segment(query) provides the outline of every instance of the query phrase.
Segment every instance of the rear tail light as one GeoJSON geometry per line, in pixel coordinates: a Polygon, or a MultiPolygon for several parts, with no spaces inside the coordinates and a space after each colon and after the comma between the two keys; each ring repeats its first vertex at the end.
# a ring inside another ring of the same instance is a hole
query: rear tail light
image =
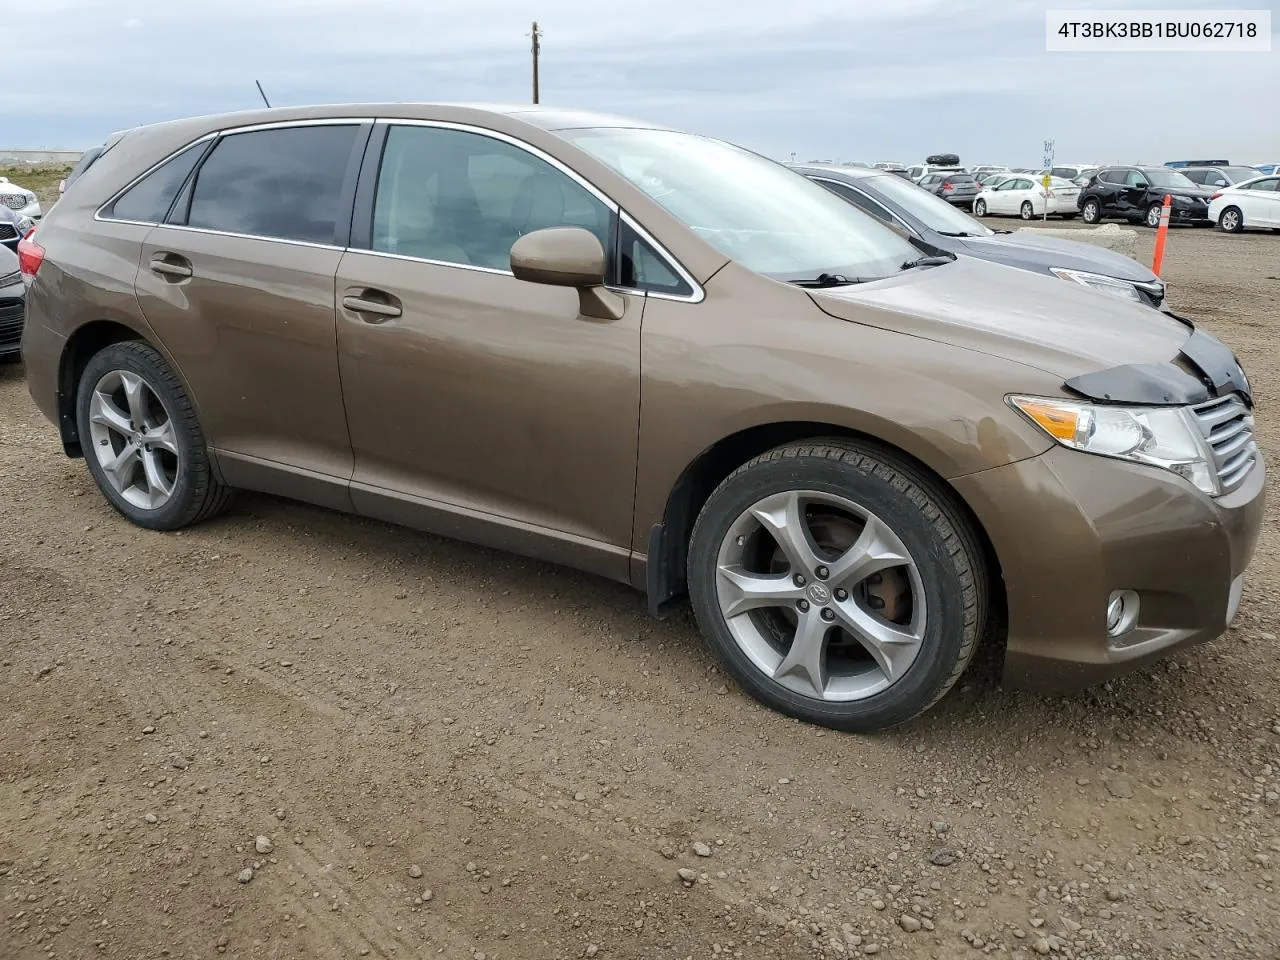
{"type": "Polygon", "coordinates": [[[45,255],[45,250],[34,238],[37,229],[33,226],[18,244],[17,250],[20,271],[24,279],[28,281],[34,280],[43,262],[45,255]]]}
{"type": "Polygon", "coordinates": [[[946,182],[942,185],[943,191],[949,191],[954,189],[954,185],[950,182],[946,182]]]}
{"type": "Polygon", "coordinates": [[[1216,191],[1211,195],[1210,200],[1215,200],[1223,196],[1223,191],[1216,191]]]}

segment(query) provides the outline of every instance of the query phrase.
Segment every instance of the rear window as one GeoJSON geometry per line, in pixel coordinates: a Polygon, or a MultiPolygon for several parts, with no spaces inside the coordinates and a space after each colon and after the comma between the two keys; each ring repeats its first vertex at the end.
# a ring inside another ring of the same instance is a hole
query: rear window
{"type": "Polygon", "coordinates": [[[192,171],[209,146],[207,141],[190,146],[166,161],[146,175],[112,203],[103,213],[106,218],[147,223],[159,223],[164,221],[176,196],[192,171]]]}
{"type": "Polygon", "coordinates": [[[354,124],[338,125],[313,125],[268,129],[228,135],[220,139],[197,174],[187,220],[188,226],[253,236],[325,244],[334,244],[342,188],[358,129],[354,124]]]}
{"type": "Polygon", "coordinates": [[[975,182],[974,178],[970,175],[966,174],[953,174],[946,177],[946,181],[954,184],[971,183],[975,182]]]}

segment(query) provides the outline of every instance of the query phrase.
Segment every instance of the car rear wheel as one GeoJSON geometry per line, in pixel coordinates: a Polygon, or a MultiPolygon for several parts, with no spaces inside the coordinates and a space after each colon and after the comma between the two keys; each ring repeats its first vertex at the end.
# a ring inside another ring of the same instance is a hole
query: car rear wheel
{"type": "Polygon", "coordinates": [[[1024,201],[1020,208],[1020,215],[1022,220],[1031,220],[1034,216],[1034,209],[1033,204],[1029,201],[1024,201]]]}
{"type": "Polygon", "coordinates": [[[1244,226],[1242,213],[1239,208],[1233,206],[1225,208],[1219,218],[1219,226],[1224,232],[1233,233],[1238,233],[1242,231],[1244,226]]]}
{"type": "Polygon", "coordinates": [[[1100,221],[1101,217],[1100,205],[1096,199],[1091,198],[1086,200],[1082,208],[1082,218],[1085,223],[1090,224],[1096,224],[1100,221]]]}
{"type": "Polygon", "coordinates": [[[983,217],[987,215],[987,205],[984,199],[979,198],[974,200],[973,211],[974,215],[978,217],[983,217]]]}
{"type": "Polygon", "coordinates": [[[691,540],[688,561],[690,595],[697,620],[708,643],[747,692],[774,709],[811,722],[845,730],[870,731],[906,721],[930,707],[955,683],[972,657],[985,622],[986,576],[981,552],[970,527],[942,488],[912,465],[874,447],[834,440],[792,445],[769,451],[738,469],[717,488],[700,513],[691,540]]]}
{"type": "Polygon", "coordinates": [[[137,340],[109,345],[91,358],[80,376],[77,394],[77,422],[81,445],[92,476],[109,503],[135,524],[152,529],[176,529],[206,519],[223,509],[231,493],[213,475],[203,435],[196,413],[182,384],[162,356],[151,347],[137,340]]]}

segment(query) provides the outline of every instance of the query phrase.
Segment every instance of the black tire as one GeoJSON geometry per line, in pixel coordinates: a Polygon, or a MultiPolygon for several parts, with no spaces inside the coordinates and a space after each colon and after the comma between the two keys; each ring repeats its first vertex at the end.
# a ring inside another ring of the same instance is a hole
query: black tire
{"type": "Polygon", "coordinates": [[[756,699],[781,712],[809,722],[846,731],[869,732],[905,722],[930,708],[954,685],[971,660],[986,624],[987,578],[983,554],[969,522],[940,483],[904,459],[874,446],[833,439],[796,443],[767,452],[740,467],[718,486],[700,512],[691,539],[688,560],[688,583],[692,607],[705,640],[741,686],[756,699]],[[916,559],[928,612],[919,654],[904,674],[887,688],[863,699],[840,702],[805,696],[783,686],[755,666],[733,638],[717,599],[717,554],[728,531],[745,510],[764,497],[790,490],[812,490],[855,499],[888,524],[916,559]]]}
{"type": "Polygon", "coordinates": [[[1102,213],[1100,203],[1096,198],[1091,197],[1086,199],[1081,209],[1082,217],[1083,221],[1087,224],[1093,225],[1099,223],[1102,218],[1102,213]]]}
{"type": "Polygon", "coordinates": [[[1033,204],[1029,201],[1025,201],[1021,204],[1020,211],[1020,216],[1022,220],[1027,221],[1031,220],[1035,217],[1033,204]]]}
{"type": "Polygon", "coordinates": [[[973,214],[977,217],[983,217],[987,215],[986,201],[982,199],[975,199],[973,206],[973,214]]]}
{"type": "Polygon", "coordinates": [[[149,529],[174,530],[206,520],[223,510],[230,500],[232,491],[220,483],[213,473],[203,433],[194,408],[182,383],[161,355],[143,341],[124,341],[107,346],[92,357],[84,368],[77,386],[76,414],[79,435],[90,473],[110,504],[136,525],[149,529]],[[111,371],[127,371],[140,376],[161,403],[173,427],[181,466],[174,481],[172,494],[163,505],[153,510],[139,508],[122,497],[107,479],[92,446],[89,415],[90,402],[96,384],[111,371]]]}
{"type": "Polygon", "coordinates": [[[1224,232],[1231,233],[1239,233],[1243,231],[1244,227],[1244,223],[1242,211],[1237,207],[1233,205],[1228,207],[1223,210],[1219,217],[1218,225],[1224,232]]]}
{"type": "Polygon", "coordinates": [[[1156,229],[1159,227],[1163,207],[1161,203],[1153,203],[1149,205],[1141,222],[1149,228],[1156,229]]]}

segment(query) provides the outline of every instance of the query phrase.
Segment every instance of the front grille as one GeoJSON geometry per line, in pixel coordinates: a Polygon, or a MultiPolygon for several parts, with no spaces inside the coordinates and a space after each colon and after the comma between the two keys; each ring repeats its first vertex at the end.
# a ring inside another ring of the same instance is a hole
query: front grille
{"type": "Polygon", "coordinates": [[[0,344],[4,344],[18,341],[21,337],[24,319],[24,301],[20,299],[0,299],[0,344]]]}
{"type": "Polygon", "coordinates": [[[1204,435],[1213,451],[1213,459],[1223,494],[1229,492],[1239,485],[1259,458],[1259,450],[1254,437],[1254,419],[1247,406],[1238,395],[1233,394],[1195,406],[1193,411],[1204,435]]]}
{"type": "Polygon", "coordinates": [[[8,222],[0,222],[0,241],[14,239],[18,237],[18,231],[16,225],[8,222]]]}
{"type": "Polygon", "coordinates": [[[5,194],[0,196],[0,201],[6,206],[15,210],[23,210],[30,202],[25,195],[17,194],[5,194]]]}

